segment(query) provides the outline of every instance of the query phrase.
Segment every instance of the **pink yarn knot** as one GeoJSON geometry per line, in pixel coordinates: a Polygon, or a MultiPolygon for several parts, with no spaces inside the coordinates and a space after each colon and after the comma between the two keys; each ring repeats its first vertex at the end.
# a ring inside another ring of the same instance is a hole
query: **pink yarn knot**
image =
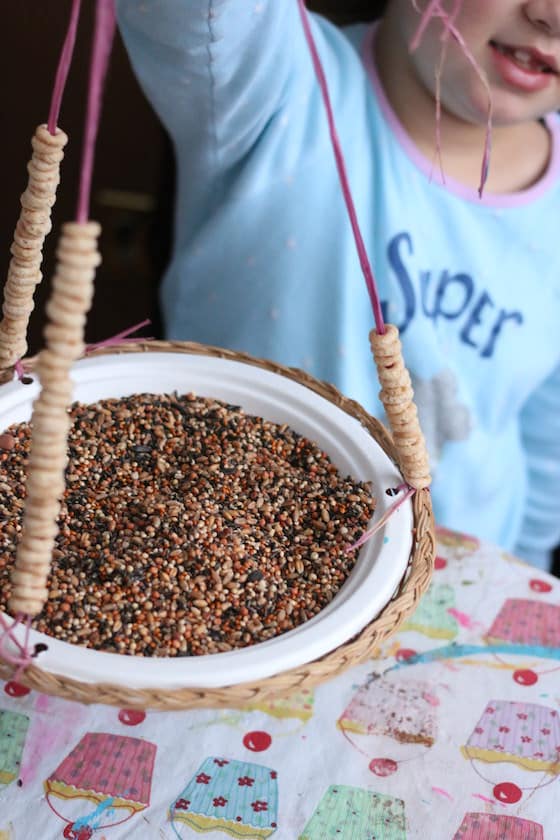
{"type": "Polygon", "coordinates": [[[30,650],[29,637],[32,618],[19,612],[12,624],[9,624],[0,613],[0,658],[17,668],[11,678],[16,682],[18,682],[22,674],[31,663],[36,654],[30,650]],[[17,638],[15,634],[15,629],[21,624],[25,624],[25,633],[23,645],[17,638]],[[7,648],[8,641],[16,648],[17,652],[15,653],[7,648]]]}
{"type": "Polygon", "coordinates": [[[24,382],[25,375],[25,371],[23,365],[22,360],[17,360],[14,366],[15,372],[20,382],[24,382]]]}

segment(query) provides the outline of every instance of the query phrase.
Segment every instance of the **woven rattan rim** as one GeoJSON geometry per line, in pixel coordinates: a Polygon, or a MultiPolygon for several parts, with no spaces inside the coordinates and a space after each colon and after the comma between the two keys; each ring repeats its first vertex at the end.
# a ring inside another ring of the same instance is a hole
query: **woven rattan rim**
{"type": "MultiPolygon", "coordinates": [[[[19,682],[36,691],[87,704],[99,703],[133,709],[181,710],[191,708],[223,707],[230,708],[265,702],[273,697],[309,688],[337,676],[350,667],[370,658],[375,648],[391,636],[412,612],[430,583],[435,555],[435,527],[429,490],[420,490],[413,496],[414,542],[406,573],[391,601],[357,636],[321,658],[257,682],[240,684],[218,688],[132,689],[112,684],[86,683],[48,672],[33,664],[18,678],[19,682]]],[[[360,422],[395,463],[397,459],[391,438],[382,424],[370,415],[356,402],[345,397],[333,386],[318,380],[302,371],[233,351],[189,342],[141,341],[97,349],[90,356],[119,353],[166,352],[208,356],[246,363],[284,376],[309,388],[360,422]]],[[[14,675],[13,667],[0,660],[0,677],[7,679],[14,675]]],[[[34,358],[25,361],[25,371],[33,372],[34,358]]]]}

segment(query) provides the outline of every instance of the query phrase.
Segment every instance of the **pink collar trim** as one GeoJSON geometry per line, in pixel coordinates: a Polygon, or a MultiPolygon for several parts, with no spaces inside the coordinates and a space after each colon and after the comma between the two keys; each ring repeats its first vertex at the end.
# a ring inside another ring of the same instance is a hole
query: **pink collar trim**
{"type": "Polygon", "coordinates": [[[420,152],[404,129],[387,98],[380,81],[374,59],[374,41],[378,24],[373,24],[367,29],[362,46],[362,58],[382,112],[390,128],[406,154],[415,166],[426,175],[431,182],[464,200],[480,205],[495,208],[511,208],[529,203],[542,196],[548,189],[557,184],[560,174],[560,120],[553,114],[545,116],[545,123],[551,135],[552,147],[551,158],[546,171],[537,183],[524,190],[509,194],[499,194],[485,193],[481,200],[476,190],[448,177],[443,181],[437,164],[433,163],[420,152]]]}

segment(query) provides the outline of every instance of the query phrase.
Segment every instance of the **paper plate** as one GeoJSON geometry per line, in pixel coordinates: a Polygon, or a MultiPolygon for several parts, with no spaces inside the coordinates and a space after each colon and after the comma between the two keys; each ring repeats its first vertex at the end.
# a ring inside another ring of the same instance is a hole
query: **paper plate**
{"type": "MultiPolygon", "coordinates": [[[[164,689],[200,686],[214,688],[259,680],[318,659],[352,637],[378,615],[393,595],[406,570],[412,546],[413,512],[408,501],[361,550],[354,570],[334,600],[316,616],[294,630],[260,644],[232,652],[194,657],[146,658],[100,652],[62,642],[32,631],[30,641],[49,645],[38,661],[43,670],[85,682],[118,684],[129,688],[164,689]]],[[[392,504],[385,491],[403,482],[400,473],[376,441],[358,421],[304,385],[273,372],[238,361],[184,353],[148,352],[128,354],[111,354],[85,359],[74,365],[75,399],[84,402],[143,393],[190,392],[227,401],[273,422],[289,424],[294,430],[318,444],[330,457],[341,473],[362,481],[370,481],[377,501],[375,520],[392,504]]],[[[39,390],[37,382],[26,386],[14,381],[0,391],[0,429],[30,418],[32,402],[39,390]]]]}

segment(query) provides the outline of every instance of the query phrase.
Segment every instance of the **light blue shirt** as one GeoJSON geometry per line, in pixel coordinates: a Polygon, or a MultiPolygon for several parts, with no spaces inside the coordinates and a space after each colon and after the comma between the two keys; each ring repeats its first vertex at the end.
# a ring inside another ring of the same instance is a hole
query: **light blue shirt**
{"type": "MultiPolygon", "coordinates": [[[[434,470],[433,497],[438,523],[485,538],[540,563],[560,537],[560,148],[558,120],[549,118],[553,154],[548,170],[537,185],[516,195],[477,197],[476,191],[448,181],[445,185],[413,146],[393,115],[371,65],[372,29],[356,28],[342,32],[317,17],[312,25],[325,69],[360,222],[389,320],[399,326],[434,470]]],[[[303,368],[336,386],[379,416],[378,385],[368,341],[373,319],[335,169],[324,110],[294,0],[117,0],[119,23],[138,78],[174,141],[178,170],[174,255],[162,288],[167,337],[222,345],[303,368]]]]}

